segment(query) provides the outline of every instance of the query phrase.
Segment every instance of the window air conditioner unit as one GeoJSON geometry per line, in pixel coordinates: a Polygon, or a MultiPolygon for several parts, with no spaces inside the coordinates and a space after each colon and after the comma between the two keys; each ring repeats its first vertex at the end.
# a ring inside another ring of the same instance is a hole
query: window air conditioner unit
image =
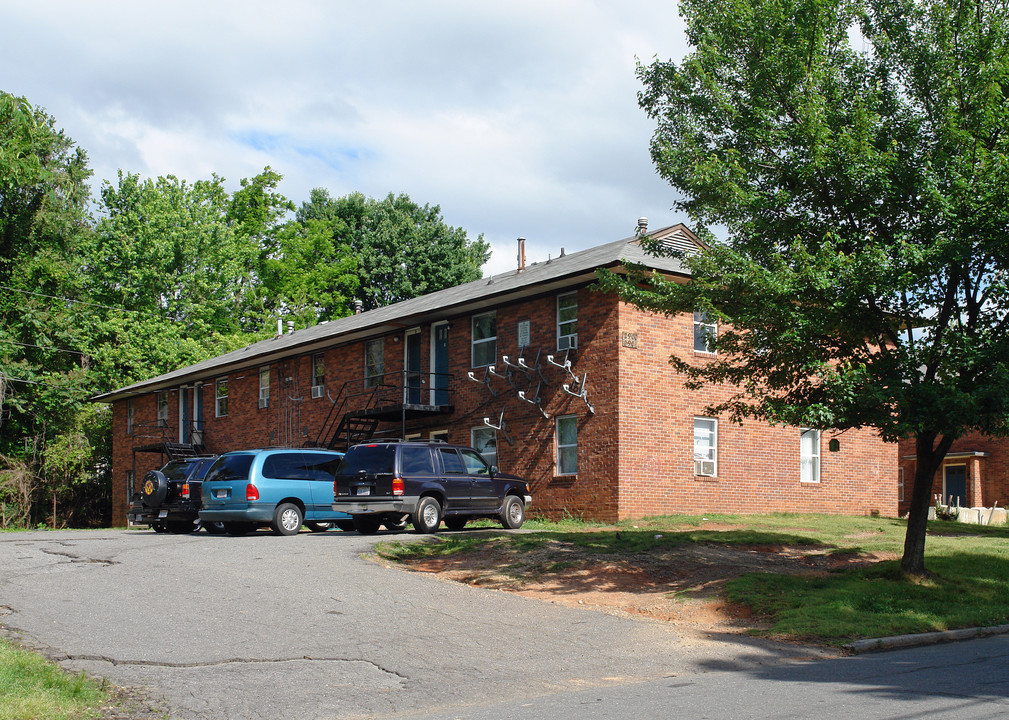
{"type": "Polygon", "coordinates": [[[311,396],[313,399],[318,398],[322,398],[324,395],[324,385],[314,385],[311,389],[311,396]]]}
{"type": "Polygon", "coordinates": [[[577,335],[568,335],[566,336],[560,336],[558,342],[558,350],[572,350],[577,349],[577,335]]]}
{"type": "Polygon", "coordinates": [[[269,399],[268,397],[260,397],[259,399],[258,406],[260,409],[268,407],[269,399]]]}
{"type": "Polygon", "coordinates": [[[694,474],[698,476],[715,476],[715,462],[712,460],[695,460],[694,474]]]}

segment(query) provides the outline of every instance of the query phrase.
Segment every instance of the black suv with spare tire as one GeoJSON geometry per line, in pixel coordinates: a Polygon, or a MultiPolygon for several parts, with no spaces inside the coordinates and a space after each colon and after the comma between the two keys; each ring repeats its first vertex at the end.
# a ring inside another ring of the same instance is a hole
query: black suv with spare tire
{"type": "Polygon", "coordinates": [[[439,442],[386,441],[353,446],[346,453],[335,475],[333,509],[351,514],[356,530],[363,534],[375,533],[382,524],[390,527],[410,521],[419,533],[435,533],[443,521],[450,530],[462,529],[470,519],[491,518],[500,521],[505,528],[518,528],[523,524],[526,510],[532,500],[528,484],[520,477],[500,472],[472,448],[439,442]]]}
{"type": "Polygon", "coordinates": [[[148,472],[141,481],[139,492],[134,493],[128,515],[129,522],[136,524],[148,524],[156,532],[187,533],[196,532],[202,527],[212,534],[224,533],[222,523],[202,523],[197,515],[202,506],[202,481],[218,456],[213,455],[183,458],[171,461],[161,469],[148,472]]]}

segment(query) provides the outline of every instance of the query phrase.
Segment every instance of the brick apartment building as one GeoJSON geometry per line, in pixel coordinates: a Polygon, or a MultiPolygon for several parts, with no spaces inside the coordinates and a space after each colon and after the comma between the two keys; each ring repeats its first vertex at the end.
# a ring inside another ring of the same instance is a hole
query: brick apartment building
{"type": "MultiPolygon", "coordinates": [[[[976,433],[969,433],[955,441],[934,477],[931,494],[942,498],[942,503],[966,507],[1009,507],[1009,438],[998,438],[976,433]]],[[[899,512],[903,514],[908,512],[913,491],[916,467],[915,444],[914,439],[904,439],[899,444],[898,496],[899,512]]]]}
{"type": "MultiPolygon", "coordinates": [[[[669,277],[688,277],[678,260],[646,255],[634,236],[392,305],[285,334],[94,398],[113,405],[114,519],[124,518],[135,480],[173,454],[198,449],[216,453],[252,447],[314,444],[339,447],[374,436],[437,438],[478,447],[494,465],[530,480],[534,497],[532,512],[558,517],[566,514],[608,521],[669,513],[788,511],[896,515],[898,450],[867,429],[834,433],[750,422],[740,426],[706,414],[705,408],[727,389],[686,390],[667,360],[674,354],[694,362],[706,362],[705,334],[718,329],[691,314],[668,318],[641,311],[608,294],[591,289],[600,266],[619,271],[626,262],[641,263],[669,277]]],[[[681,224],[649,233],[676,248],[696,250],[696,238],[681,224]]]]}

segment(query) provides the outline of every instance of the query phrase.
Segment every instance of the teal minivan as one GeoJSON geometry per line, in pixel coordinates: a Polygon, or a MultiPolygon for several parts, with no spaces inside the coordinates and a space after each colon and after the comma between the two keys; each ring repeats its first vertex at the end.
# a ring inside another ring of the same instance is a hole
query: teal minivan
{"type": "Polygon", "coordinates": [[[324,531],[335,525],[342,528],[353,528],[350,515],[332,509],[334,476],[343,456],[341,452],[317,449],[271,448],[224,453],[214,462],[204,479],[200,517],[204,523],[221,522],[228,533],[234,535],[246,534],[260,527],[269,526],[279,535],[293,535],[299,532],[303,524],[314,532],[324,531]]]}

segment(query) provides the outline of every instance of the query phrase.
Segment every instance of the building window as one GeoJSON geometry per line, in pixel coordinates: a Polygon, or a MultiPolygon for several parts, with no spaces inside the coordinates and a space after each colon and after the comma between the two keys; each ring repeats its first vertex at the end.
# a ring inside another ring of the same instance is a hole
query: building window
{"type": "Polygon", "coordinates": [[[384,338],[371,340],[366,342],[365,347],[365,387],[373,387],[381,384],[382,377],[384,374],[384,338]]]}
{"type": "Polygon", "coordinates": [[[577,348],[577,317],[578,311],[577,292],[558,296],[557,301],[557,349],[560,351],[577,348]]]}
{"type": "Polygon", "coordinates": [[[429,433],[429,438],[431,441],[449,443],[449,430],[437,430],[429,433]]]}
{"type": "Polygon", "coordinates": [[[325,378],[324,355],[321,353],[312,356],[312,398],[320,398],[324,395],[325,378]]]}
{"type": "Polygon", "coordinates": [[[712,418],[705,418],[695,417],[694,422],[694,446],[693,455],[695,476],[717,477],[717,420],[712,418]]]}
{"type": "Polygon", "coordinates": [[[167,392],[163,391],[157,392],[157,422],[158,426],[165,427],[168,423],[168,401],[167,392]]]}
{"type": "Polygon", "coordinates": [[[496,429],[485,426],[471,428],[471,446],[479,452],[486,460],[491,465],[497,465],[497,456],[496,429]]]}
{"type": "Polygon", "coordinates": [[[480,367],[491,365],[496,362],[497,349],[496,344],[496,312],[490,312],[472,317],[472,367],[480,367]]]}
{"type": "Polygon", "coordinates": [[[815,429],[802,428],[800,439],[800,478],[802,482],[813,483],[820,483],[820,431],[815,429]]]}
{"type": "Polygon", "coordinates": [[[694,350],[698,352],[715,353],[714,341],[717,336],[717,324],[709,318],[708,312],[701,310],[695,310],[693,317],[693,326],[694,350]]]}
{"type": "Polygon", "coordinates": [[[898,502],[904,502],[904,474],[903,467],[898,467],[898,502]]]}
{"type": "Polygon", "coordinates": [[[216,380],[215,405],[215,417],[224,417],[228,415],[228,378],[221,378],[216,380]]]}
{"type": "Polygon", "coordinates": [[[577,473],[578,466],[577,461],[577,416],[561,416],[556,419],[556,444],[557,448],[556,475],[573,475],[577,473]]]}
{"type": "Polygon", "coordinates": [[[126,412],[126,434],[132,434],[134,429],[134,406],[133,399],[127,399],[126,412]]]}
{"type": "Polygon", "coordinates": [[[269,406],[270,392],[270,366],[264,366],[260,368],[259,377],[259,395],[258,408],[265,408],[269,406]]]}

